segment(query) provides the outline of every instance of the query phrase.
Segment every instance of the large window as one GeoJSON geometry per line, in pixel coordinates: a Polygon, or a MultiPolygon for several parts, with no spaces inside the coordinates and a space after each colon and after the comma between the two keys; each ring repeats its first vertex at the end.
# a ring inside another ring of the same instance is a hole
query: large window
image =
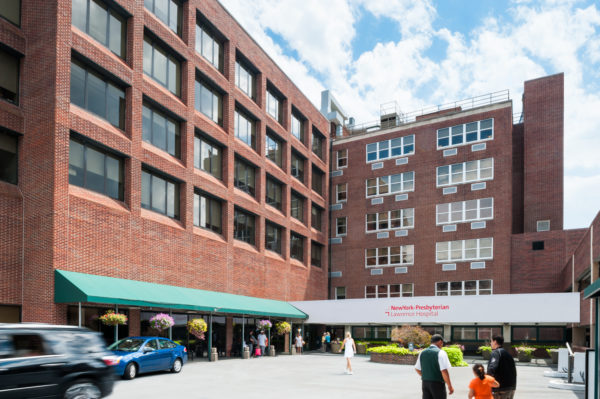
{"type": "Polygon", "coordinates": [[[182,7],[179,1],[173,0],[144,0],[145,9],[146,8],[178,35],[181,36],[182,32],[182,7]]]}
{"type": "Polygon", "coordinates": [[[335,299],[338,300],[342,300],[346,298],[346,288],[344,287],[335,287],[335,299]]]}
{"type": "Polygon", "coordinates": [[[324,146],[325,140],[324,136],[313,128],[312,137],[312,150],[320,159],[324,159],[324,146]]]}
{"type": "Polygon", "coordinates": [[[493,118],[484,120],[468,123],[447,128],[439,129],[437,132],[437,145],[438,149],[447,148],[482,141],[493,139],[493,118]]]}
{"type": "Polygon", "coordinates": [[[222,179],[222,149],[221,147],[206,139],[202,136],[196,135],[194,138],[194,167],[202,170],[219,179],[222,179]]]}
{"type": "Polygon", "coordinates": [[[340,217],[336,218],[336,235],[337,237],[346,236],[347,232],[347,218],[345,217],[340,217]]]}
{"type": "Polygon", "coordinates": [[[71,62],[71,82],[70,91],[71,103],[81,107],[107,120],[113,125],[121,129],[125,129],[125,94],[124,90],[115,85],[100,75],[92,71],[87,69],[81,64],[75,61],[71,62]]]}
{"type": "Polygon", "coordinates": [[[266,203],[269,205],[274,207],[279,210],[282,210],[282,191],[283,185],[279,182],[273,178],[267,175],[266,182],[266,203]]]}
{"type": "Polygon", "coordinates": [[[367,144],[366,149],[366,156],[367,162],[378,161],[413,154],[415,149],[414,142],[414,135],[411,135],[403,137],[367,144]]]}
{"type": "Polygon", "coordinates": [[[0,2],[0,17],[2,17],[14,24],[20,27],[20,16],[21,0],[4,0],[0,2]]]}
{"type": "Polygon", "coordinates": [[[512,342],[542,342],[563,343],[565,339],[565,334],[566,330],[564,326],[512,326],[512,342]]]}
{"type": "Polygon", "coordinates": [[[302,182],[304,182],[304,158],[292,151],[291,158],[291,175],[297,179],[302,182]]]}
{"type": "Polygon", "coordinates": [[[162,112],[150,107],[148,104],[144,104],[142,110],[143,126],[142,124],[143,140],[150,143],[159,148],[178,158],[180,157],[180,123],[162,112]]]}
{"type": "Polygon", "coordinates": [[[235,136],[243,142],[249,146],[254,149],[256,148],[256,131],[255,122],[252,118],[236,108],[234,118],[234,124],[235,136]]]}
{"type": "Polygon", "coordinates": [[[18,179],[18,140],[17,136],[11,135],[0,130],[0,180],[17,185],[18,179]]]}
{"type": "Polygon", "coordinates": [[[305,132],[304,134],[305,126],[304,119],[299,115],[295,113],[292,113],[291,118],[291,132],[293,136],[303,143],[305,142],[305,132]]]}
{"type": "Polygon", "coordinates": [[[283,148],[282,150],[283,145],[281,140],[280,140],[273,134],[268,131],[266,135],[266,141],[265,139],[266,148],[266,152],[265,150],[266,157],[280,167],[282,167],[282,158],[283,148]]]}
{"type": "Polygon", "coordinates": [[[312,203],[311,210],[311,226],[317,230],[322,232],[322,218],[323,210],[319,207],[313,204],[312,203]]]}
{"type": "MultiPolygon", "coordinates": [[[[451,335],[452,341],[467,341],[490,342],[493,337],[498,335],[502,335],[502,326],[452,326],[451,335]]],[[[513,335],[513,342],[517,342],[516,341],[513,335]]]]}
{"type": "Polygon", "coordinates": [[[255,76],[251,69],[242,62],[236,59],[235,70],[235,83],[238,88],[246,94],[249,98],[255,99],[255,76]]]}
{"type": "Polygon", "coordinates": [[[275,95],[273,91],[267,89],[266,94],[266,101],[267,113],[270,115],[281,124],[283,119],[282,118],[283,114],[282,110],[283,102],[277,95],[275,95]]]}
{"type": "Polygon", "coordinates": [[[304,244],[305,238],[302,236],[294,232],[290,232],[290,258],[298,260],[302,262],[304,261],[304,244]]]}
{"type": "Polygon", "coordinates": [[[335,188],[336,192],[336,201],[337,203],[346,202],[347,200],[347,183],[343,183],[341,184],[337,184],[335,188]]]}
{"type": "Polygon", "coordinates": [[[143,50],[143,69],[144,73],[151,77],[166,88],[175,95],[180,96],[181,92],[181,68],[180,61],[170,54],[169,54],[157,43],[151,40],[149,37],[145,36],[143,50]]]}
{"type": "Polygon", "coordinates": [[[377,177],[378,178],[367,179],[366,184],[366,193],[367,198],[372,197],[414,191],[414,172],[404,172],[404,173],[393,175],[377,177]]]}
{"type": "Polygon", "coordinates": [[[165,178],[147,170],[142,170],[142,198],[141,203],[142,207],[165,215],[172,218],[179,219],[179,210],[180,206],[179,201],[179,184],[169,179],[165,178]]]}
{"type": "Polygon", "coordinates": [[[336,155],[337,169],[346,168],[348,165],[348,150],[346,149],[342,149],[344,150],[340,150],[336,151],[336,155]]]}
{"type": "Polygon", "coordinates": [[[100,0],[72,0],[72,24],[95,39],[121,58],[125,58],[126,46],[126,22],[124,18],[100,0]]]}
{"type": "Polygon", "coordinates": [[[216,68],[220,71],[222,71],[223,57],[222,43],[217,37],[212,29],[208,27],[206,23],[201,22],[197,22],[196,29],[196,39],[195,48],[197,52],[216,68]]]}
{"type": "Polygon", "coordinates": [[[69,183],[78,186],[103,194],[118,200],[123,200],[124,196],[123,191],[124,184],[123,173],[123,163],[122,159],[96,147],[75,139],[71,139],[69,149],[69,183]]]}
{"type": "Polygon", "coordinates": [[[382,267],[387,266],[410,265],[414,264],[414,245],[407,245],[403,246],[399,246],[365,249],[365,267],[382,267]]]}
{"type": "Polygon", "coordinates": [[[252,245],[255,245],[255,216],[240,209],[235,208],[234,215],[234,239],[240,240],[252,245]]]}
{"type": "Polygon", "coordinates": [[[463,240],[454,241],[440,242],[436,243],[436,262],[441,263],[451,261],[463,261],[480,260],[493,259],[493,238],[481,238],[477,239],[463,240]]]}
{"type": "Polygon", "coordinates": [[[214,122],[222,126],[222,107],[223,97],[221,94],[205,83],[196,79],[195,84],[195,109],[205,115],[214,122]]]}
{"type": "Polygon", "coordinates": [[[311,241],[311,265],[313,266],[322,267],[322,258],[323,246],[317,242],[311,241]]]}
{"type": "Polygon", "coordinates": [[[492,280],[471,280],[469,281],[439,282],[436,283],[435,290],[435,296],[452,296],[475,295],[492,295],[492,280]]]}
{"type": "Polygon", "coordinates": [[[312,169],[312,180],[311,185],[313,190],[317,193],[321,195],[323,194],[323,187],[324,173],[318,169],[314,167],[312,169]]]}
{"type": "Polygon", "coordinates": [[[493,158],[488,158],[486,159],[478,160],[455,164],[437,167],[437,187],[468,183],[493,179],[493,158]]]}
{"type": "Polygon", "coordinates": [[[215,198],[207,195],[201,192],[194,192],[194,225],[200,227],[222,234],[222,202],[215,198]]]}
{"type": "Polygon", "coordinates": [[[480,199],[441,204],[437,204],[436,209],[436,217],[437,225],[452,223],[459,223],[491,219],[493,218],[493,198],[483,198],[485,199],[480,199]]]}
{"type": "Polygon", "coordinates": [[[407,208],[405,209],[393,210],[369,214],[366,215],[366,232],[375,232],[399,229],[408,229],[414,227],[414,208],[407,208]]]}
{"type": "Polygon", "coordinates": [[[413,283],[407,283],[405,284],[389,284],[375,285],[365,286],[365,298],[376,298],[399,297],[412,297],[414,293],[413,283]]]}
{"type": "Polygon", "coordinates": [[[267,221],[265,224],[265,248],[271,251],[281,254],[282,231],[281,227],[273,223],[267,221]]]}
{"type": "Polygon", "coordinates": [[[290,215],[300,221],[304,223],[304,205],[305,199],[294,191],[293,190],[291,194],[290,207],[290,215]]]}
{"type": "Polygon", "coordinates": [[[255,167],[250,164],[245,162],[236,157],[235,162],[234,185],[241,190],[253,196],[255,195],[255,167]]]}

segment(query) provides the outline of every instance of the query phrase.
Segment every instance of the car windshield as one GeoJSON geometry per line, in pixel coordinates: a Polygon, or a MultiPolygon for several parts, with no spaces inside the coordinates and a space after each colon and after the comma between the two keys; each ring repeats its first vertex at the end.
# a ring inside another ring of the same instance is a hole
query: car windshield
{"type": "Polygon", "coordinates": [[[116,342],[109,346],[108,349],[114,351],[118,351],[133,352],[138,351],[145,341],[144,339],[137,339],[127,338],[116,342]]]}

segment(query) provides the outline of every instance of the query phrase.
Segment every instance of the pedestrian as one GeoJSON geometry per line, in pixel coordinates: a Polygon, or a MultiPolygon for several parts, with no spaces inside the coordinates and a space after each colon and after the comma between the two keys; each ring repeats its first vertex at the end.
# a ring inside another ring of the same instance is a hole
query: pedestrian
{"type": "Polygon", "coordinates": [[[255,336],[254,335],[254,331],[250,331],[249,336],[249,351],[251,356],[253,357],[255,356],[254,349],[258,347],[258,342],[255,336]]]}
{"type": "Polygon", "coordinates": [[[302,354],[302,350],[304,343],[303,339],[300,334],[301,333],[297,333],[297,337],[296,335],[295,340],[296,353],[298,354],[302,354]]]}
{"type": "Polygon", "coordinates": [[[331,337],[330,333],[328,331],[326,334],[326,352],[329,351],[330,351],[331,337]]]}
{"type": "Polygon", "coordinates": [[[346,332],[346,336],[340,348],[344,350],[344,355],[347,364],[345,373],[352,375],[353,373],[351,363],[351,359],[356,352],[356,347],[354,341],[351,336],[350,332],[346,332]]]}
{"type": "Polygon", "coordinates": [[[517,376],[515,364],[513,357],[503,348],[504,341],[503,337],[498,335],[493,337],[491,344],[493,350],[487,368],[487,374],[495,378],[499,382],[499,387],[492,390],[493,398],[498,399],[513,399],[515,393],[517,376]]]}
{"type": "Polygon", "coordinates": [[[326,332],[324,332],[321,338],[321,350],[322,352],[326,352],[326,332]]]}
{"type": "Polygon", "coordinates": [[[454,391],[450,378],[449,371],[451,365],[446,352],[440,349],[444,346],[443,336],[435,333],[431,338],[431,345],[426,349],[420,352],[415,365],[416,372],[421,376],[422,382],[422,399],[447,399],[446,386],[447,385],[449,394],[452,395],[454,391]]]}
{"type": "Polygon", "coordinates": [[[473,367],[473,372],[476,377],[470,382],[469,386],[469,390],[468,399],[492,399],[492,388],[497,388],[501,385],[491,376],[485,374],[484,368],[482,364],[476,363],[473,367]]]}
{"type": "Polygon", "coordinates": [[[264,330],[261,330],[260,333],[257,338],[258,338],[258,344],[260,348],[260,355],[261,357],[265,355],[265,351],[267,344],[267,338],[264,332],[264,330]]]}

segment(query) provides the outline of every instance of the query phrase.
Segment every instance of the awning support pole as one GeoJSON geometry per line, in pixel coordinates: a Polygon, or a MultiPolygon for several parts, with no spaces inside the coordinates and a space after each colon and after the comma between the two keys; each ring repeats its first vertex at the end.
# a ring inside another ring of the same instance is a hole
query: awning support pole
{"type": "Polygon", "coordinates": [[[244,358],[245,340],[245,315],[242,315],[242,327],[241,352],[241,356],[242,360],[244,358]]]}
{"type": "Polygon", "coordinates": [[[290,321],[290,331],[289,336],[290,334],[289,343],[289,352],[291,356],[292,354],[292,341],[294,336],[293,333],[293,323],[294,322],[290,321]]]}
{"type": "MultiPolygon", "coordinates": [[[[116,324],[114,329],[115,341],[116,343],[118,340],[118,324],[116,324]]],[[[119,311],[118,305],[115,305],[115,313],[118,313],[119,311]]]]}
{"type": "Polygon", "coordinates": [[[81,328],[82,324],[81,325],[82,315],[82,309],[81,302],[78,302],[78,327],[81,328]]]}
{"type": "Polygon", "coordinates": [[[208,360],[209,362],[213,360],[211,359],[212,355],[212,311],[209,316],[208,338],[208,352],[207,350],[208,356],[208,360]]]}

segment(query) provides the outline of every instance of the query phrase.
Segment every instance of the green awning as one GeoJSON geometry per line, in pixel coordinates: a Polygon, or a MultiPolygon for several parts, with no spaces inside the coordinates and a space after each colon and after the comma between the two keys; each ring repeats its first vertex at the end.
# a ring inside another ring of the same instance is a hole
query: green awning
{"type": "Polygon", "coordinates": [[[207,312],[280,317],[299,319],[306,319],[307,315],[287,302],[195,289],[94,275],[60,270],[55,270],[55,303],[94,303],[190,310],[207,312]]]}
{"type": "Polygon", "coordinates": [[[591,298],[600,296],[600,279],[597,279],[596,281],[586,288],[584,290],[584,299],[589,299],[591,298]]]}

